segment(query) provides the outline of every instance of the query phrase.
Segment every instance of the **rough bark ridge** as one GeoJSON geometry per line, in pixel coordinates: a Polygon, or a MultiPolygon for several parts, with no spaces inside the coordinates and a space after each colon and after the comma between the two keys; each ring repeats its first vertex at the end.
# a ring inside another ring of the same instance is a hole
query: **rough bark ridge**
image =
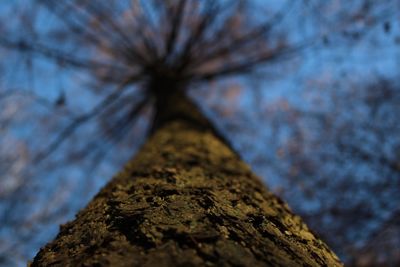
{"type": "MultiPolygon", "coordinates": [[[[192,116],[178,112],[180,116],[168,116],[167,123],[160,123],[158,128],[136,156],[77,216],[74,221],[61,226],[60,232],[55,240],[41,249],[34,259],[32,266],[342,266],[337,257],[323,242],[312,234],[299,217],[291,213],[286,204],[268,191],[242,160],[207,127],[190,122],[192,116]]],[[[187,103],[181,102],[182,106],[188,108],[187,103]]]]}

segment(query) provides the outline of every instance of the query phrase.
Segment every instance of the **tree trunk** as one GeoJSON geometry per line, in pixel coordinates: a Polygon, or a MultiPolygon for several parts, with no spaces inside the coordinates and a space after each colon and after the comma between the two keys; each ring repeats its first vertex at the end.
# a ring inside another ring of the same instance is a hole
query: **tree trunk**
{"type": "Polygon", "coordinates": [[[103,188],[84,210],[80,211],[75,220],[62,226],[56,239],[40,250],[31,266],[341,266],[340,262],[333,252],[307,228],[300,218],[292,213],[284,202],[269,192],[249,168],[219,135],[191,102],[181,92],[156,103],[157,113],[152,135],[132,161],[103,188]]]}

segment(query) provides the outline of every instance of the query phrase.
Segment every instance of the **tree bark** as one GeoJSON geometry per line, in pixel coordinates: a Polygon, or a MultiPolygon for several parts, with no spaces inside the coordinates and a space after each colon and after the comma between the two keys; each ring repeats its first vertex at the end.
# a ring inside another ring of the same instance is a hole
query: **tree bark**
{"type": "Polygon", "coordinates": [[[158,103],[158,113],[152,135],[133,160],[102,189],[86,208],[78,213],[75,220],[62,226],[56,239],[42,248],[34,259],[31,266],[341,266],[339,259],[323,242],[310,231],[300,218],[292,213],[284,202],[267,190],[260,181],[197,109],[183,94],[179,93],[158,103]]]}

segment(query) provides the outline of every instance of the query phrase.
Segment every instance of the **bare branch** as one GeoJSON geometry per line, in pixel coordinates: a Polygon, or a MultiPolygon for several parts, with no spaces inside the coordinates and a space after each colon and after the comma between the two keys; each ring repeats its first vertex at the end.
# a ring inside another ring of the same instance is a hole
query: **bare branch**
{"type": "Polygon", "coordinates": [[[60,132],[56,138],[45,150],[41,152],[35,157],[33,161],[35,164],[39,164],[41,162],[45,159],[60,146],[63,142],[81,126],[88,121],[94,117],[99,115],[106,108],[120,97],[124,91],[124,88],[135,80],[131,77],[122,83],[114,90],[101,101],[90,111],[76,118],[66,127],[60,132]]]}

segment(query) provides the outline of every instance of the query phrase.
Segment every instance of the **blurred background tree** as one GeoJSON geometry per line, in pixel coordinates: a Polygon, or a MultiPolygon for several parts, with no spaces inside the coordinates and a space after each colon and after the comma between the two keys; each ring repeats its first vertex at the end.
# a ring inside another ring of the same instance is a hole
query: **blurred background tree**
{"type": "Polygon", "coordinates": [[[23,264],[35,254],[39,247],[55,236],[59,224],[71,218],[132,155],[145,138],[152,116],[151,99],[145,89],[149,71],[155,71],[161,60],[165,66],[183,58],[180,66],[185,66],[185,77],[191,81],[190,93],[242,156],[275,192],[283,196],[294,210],[306,220],[350,266],[399,265],[399,241],[394,234],[379,238],[384,231],[398,232],[398,206],[400,195],[398,110],[400,102],[398,78],[400,34],[400,7],[398,1],[288,1],[221,1],[188,1],[191,6],[184,9],[173,9],[178,1],[29,1],[1,2],[0,73],[0,132],[0,168],[2,173],[0,191],[0,265],[23,264]],[[168,25],[183,25],[178,36],[168,25]],[[366,251],[376,253],[376,257],[367,256],[366,251]],[[375,247],[379,245],[390,249],[380,250],[375,247]]]}

